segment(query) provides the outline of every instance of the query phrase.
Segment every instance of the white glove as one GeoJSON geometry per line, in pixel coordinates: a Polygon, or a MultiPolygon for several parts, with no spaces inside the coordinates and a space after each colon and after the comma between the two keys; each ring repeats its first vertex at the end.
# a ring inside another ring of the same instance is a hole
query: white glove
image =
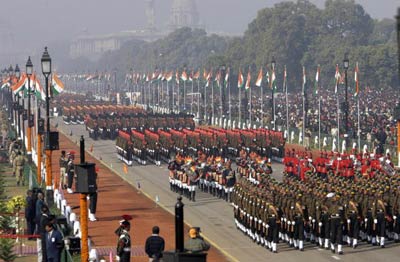
{"type": "Polygon", "coordinates": [[[264,221],[263,224],[264,228],[266,225],[264,221]]]}
{"type": "Polygon", "coordinates": [[[291,225],[291,221],[287,221],[287,224],[290,225],[291,225]]]}
{"type": "Polygon", "coordinates": [[[320,222],[318,223],[319,227],[322,227],[322,222],[320,222]]]}
{"type": "Polygon", "coordinates": [[[315,219],[312,219],[312,223],[315,223],[315,219]]]}
{"type": "Polygon", "coordinates": [[[398,218],[395,216],[393,216],[393,220],[396,220],[398,218]]]}
{"type": "Polygon", "coordinates": [[[313,217],[309,216],[309,220],[312,220],[312,218],[313,217]]]}
{"type": "Polygon", "coordinates": [[[284,218],[284,222],[287,222],[287,218],[284,218]]]}
{"type": "Polygon", "coordinates": [[[366,222],[369,220],[366,218],[363,220],[366,222]]]}
{"type": "Polygon", "coordinates": [[[292,221],[292,225],[295,225],[295,221],[292,221]]]}
{"type": "Polygon", "coordinates": [[[269,227],[268,223],[266,226],[267,230],[269,227]]]}
{"type": "Polygon", "coordinates": [[[347,223],[350,224],[351,220],[349,219],[347,219],[347,223]]]}
{"type": "Polygon", "coordinates": [[[377,224],[378,220],[377,222],[377,219],[374,219],[374,224],[377,224]]]}
{"type": "Polygon", "coordinates": [[[120,261],[120,257],[118,256],[116,256],[116,261],[120,261]]]}

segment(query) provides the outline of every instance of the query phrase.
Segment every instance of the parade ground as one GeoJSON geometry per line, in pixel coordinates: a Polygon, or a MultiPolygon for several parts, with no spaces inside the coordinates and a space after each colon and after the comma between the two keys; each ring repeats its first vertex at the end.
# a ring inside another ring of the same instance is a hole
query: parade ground
{"type": "MultiPolygon", "coordinates": [[[[125,171],[122,162],[117,158],[114,140],[93,140],[89,137],[84,125],[65,125],[61,118],[52,120],[54,124],[58,123],[58,130],[71,141],[65,144],[60,142],[60,150],[76,150],[81,136],[85,138],[86,148],[94,159],[100,163],[98,211],[96,215],[99,221],[89,223],[89,235],[96,247],[113,246],[116,241],[116,237],[113,233],[122,214],[128,214],[133,215],[133,245],[137,247],[138,253],[143,252],[144,239],[150,234],[153,224],[159,225],[161,229],[161,235],[166,238],[167,249],[174,249],[174,208],[178,194],[169,191],[168,170],[165,163],[160,167],[150,164],[143,166],[135,163],[125,171]],[[112,172],[103,177],[103,167],[110,169],[112,172]],[[142,220],[147,222],[142,225],[142,220]],[[147,197],[136,197],[140,195],[147,197]]],[[[197,192],[196,202],[190,202],[184,198],[184,220],[187,225],[201,227],[202,235],[213,245],[208,257],[208,261],[330,261],[338,260],[349,261],[395,261],[398,257],[400,246],[388,240],[385,250],[364,243],[360,243],[358,249],[344,248],[344,255],[333,254],[329,251],[307,244],[304,253],[293,249],[282,243],[278,244],[278,254],[273,254],[268,250],[254,243],[236,228],[233,218],[233,208],[229,203],[205,193],[197,192]]],[[[283,167],[280,163],[273,163],[274,176],[280,181],[283,167]]],[[[78,195],[71,194],[66,196],[78,205],[78,195]]],[[[53,157],[53,165],[57,165],[58,157],[53,157]]],[[[92,162],[92,157],[86,160],[92,162]]]]}

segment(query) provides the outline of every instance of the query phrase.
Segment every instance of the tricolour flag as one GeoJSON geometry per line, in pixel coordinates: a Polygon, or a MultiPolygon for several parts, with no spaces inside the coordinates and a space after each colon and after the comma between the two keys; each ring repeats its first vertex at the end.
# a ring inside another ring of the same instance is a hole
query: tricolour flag
{"type": "Polygon", "coordinates": [[[57,95],[64,91],[64,85],[57,75],[58,74],[53,73],[52,76],[52,84],[51,82],[52,93],[55,95],[57,95]]]}
{"type": "Polygon", "coordinates": [[[0,89],[7,88],[10,86],[10,77],[8,77],[2,81],[2,84],[0,89]]]}
{"type": "Polygon", "coordinates": [[[272,71],[270,84],[270,88],[276,90],[276,77],[274,69],[272,71]]]}
{"type": "Polygon", "coordinates": [[[36,97],[41,100],[44,101],[46,100],[46,96],[45,91],[40,83],[39,79],[37,78],[35,74],[34,74],[32,79],[31,81],[33,85],[33,92],[34,92],[36,97]]]}
{"type": "Polygon", "coordinates": [[[206,83],[205,87],[208,87],[210,83],[210,82],[212,79],[212,74],[213,70],[211,68],[210,71],[208,73],[206,77],[206,83]]]}
{"type": "Polygon", "coordinates": [[[194,72],[193,79],[199,79],[200,75],[200,68],[195,74],[194,72]]]}
{"type": "Polygon", "coordinates": [[[255,84],[257,87],[261,87],[263,76],[263,71],[261,67],[255,84]]]}
{"type": "Polygon", "coordinates": [[[180,81],[179,80],[179,72],[177,69],[175,76],[176,83],[179,85],[180,81]]]}
{"type": "Polygon", "coordinates": [[[320,73],[320,65],[318,65],[316,74],[315,78],[315,82],[314,93],[316,95],[318,95],[319,91],[319,87],[320,73]]]}
{"type": "Polygon", "coordinates": [[[284,93],[287,92],[287,72],[286,65],[284,66],[283,81],[283,91],[284,93]]]}
{"type": "Polygon", "coordinates": [[[188,80],[188,76],[185,70],[184,70],[181,75],[181,78],[184,82],[188,80]]]}
{"type": "Polygon", "coordinates": [[[24,90],[25,84],[27,82],[27,78],[26,74],[23,74],[18,81],[18,82],[11,87],[12,89],[13,94],[15,95],[24,90]]]}
{"type": "Polygon", "coordinates": [[[225,86],[228,87],[229,78],[230,74],[230,68],[228,68],[225,75],[224,82],[225,86]]]}
{"type": "Polygon", "coordinates": [[[173,71],[170,71],[170,72],[166,74],[165,78],[167,82],[170,82],[172,80],[173,76],[173,71]]]}
{"type": "Polygon", "coordinates": [[[241,69],[239,69],[238,80],[238,88],[239,88],[243,87],[244,79],[241,69]]]}
{"type": "Polygon", "coordinates": [[[251,77],[250,68],[249,68],[246,81],[245,88],[246,90],[250,89],[251,79],[251,77]]]}
{"type": "Polygon", "coordinates": [[[354,73],[355,87],[355,91],[354,96],[356,96],[357,97],[359,93],[359,79],[358,74],[359,70],[358,66],[358,62],[356,62],[356,65],[354,73]]]}
{"type": "Polygon", "coordinates": [[[220,87],[221,77],[221,72],[219,69],[219,72],[218,70],[215,78],[216,83],[217,82],[218,87],[220,87]]]}
{"type": "Polygon", "coordinates": [[[340,72],[339,71],[339,67],[337,63],[336,67],[335,78],[335,93],[339,92],[338,91],[338,86],[340,82],[341,78],[340,72]]]}

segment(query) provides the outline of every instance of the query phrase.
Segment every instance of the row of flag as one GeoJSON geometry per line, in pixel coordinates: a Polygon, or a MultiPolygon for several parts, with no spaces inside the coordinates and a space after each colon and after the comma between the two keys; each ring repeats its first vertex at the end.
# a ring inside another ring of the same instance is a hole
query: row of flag
{"type": "MultiPolygon", "coordinates": [[[[24,72],[18,80],[16,77],[8,77],[2,80],[2,84],[0,88],[2,89],[11,87],[11,89],[14,95],[18,95],[22,96],[22,93],[26,97],[29,91],[33,94],[38,98],[44,100],[46,96],[44,88],[41,84],[39,79],[36,74],[32,74],[30,79],[24,72]]],[[[50,91],[52,95],[58,95],[64,91],[64,84],[56,74],[52,74],[51,83],[50,82],[51,89],[50,91]]]]}
{"type": "MultiPolygon", "coordinates": [[[[137,85],[139,81],[148,82],[152,82],[160,80],[169,82],[175,78],[176,83],[198,80],[200,79],[200,70],[187,73],[185,69],[181,73],[178,71],[170,71],[166,72],[156,71],[152,73],[134,73],[126,75],[126,82],[131,81],[137,85]]],[[[274,69],[263,72],[263,68],[260,68],[254,86],[261,87],[265,81],[265,85],[272,89],[277,90],[277,78],[274,69]]],[[[205,86],[208,87],[213,79],[219,87],[223,85],[227,88],[230,76],[230,70],[228,67],[223,80],[222,77],[222,72],[219,70],[215,72],[215,79],[213,75],[213,70],[203,70],[203,78],[206,82],[205,86]]],[[[250,69],[247,72],[246,82],[241,68],[239,70],[237,84],[238,88],[242,88],[244,86],[246,90],[250,89],[252,79],[250,69]]],[[[335,93],[337,93],[338,87],[340,84],[344,84],[344,72],[340,73],[339,67],[337,64],[334,78],[335,82],[335,93]]],[[[321,72],[321,67],[318,65],[316,72],[314,84],[314,94],[318,95],[320,86],[321,72]]],[[[359,80],[358,76],[359,70],[357,62],[354,72],[355,91],[354,95],[357,96],[359,92],[359,80]]],[[[286,92],[287,86],[287,71],[285,65],[283,75],[283,91],[286,92]]],[[[302,81],[303,91],[305,91],[307,80],[306,69],[303,66],[303,72],[302,81]]]]}

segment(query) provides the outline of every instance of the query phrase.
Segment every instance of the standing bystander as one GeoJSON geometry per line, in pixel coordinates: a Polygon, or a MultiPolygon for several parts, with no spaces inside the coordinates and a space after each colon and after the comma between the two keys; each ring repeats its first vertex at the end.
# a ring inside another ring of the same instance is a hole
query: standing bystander
{"type": "Polygon", "coordinates": [[[152,229],[152,234],[151,236],[147,238],[145,245],[145,251],[146,253],[149,257],[149,262],[159,262],[162,257],[162,253],[164,250],[165,246],[165,242],[163,238],[159,236],[159,232],[160,230],[158,226],[154,226],[152,229]]]}

